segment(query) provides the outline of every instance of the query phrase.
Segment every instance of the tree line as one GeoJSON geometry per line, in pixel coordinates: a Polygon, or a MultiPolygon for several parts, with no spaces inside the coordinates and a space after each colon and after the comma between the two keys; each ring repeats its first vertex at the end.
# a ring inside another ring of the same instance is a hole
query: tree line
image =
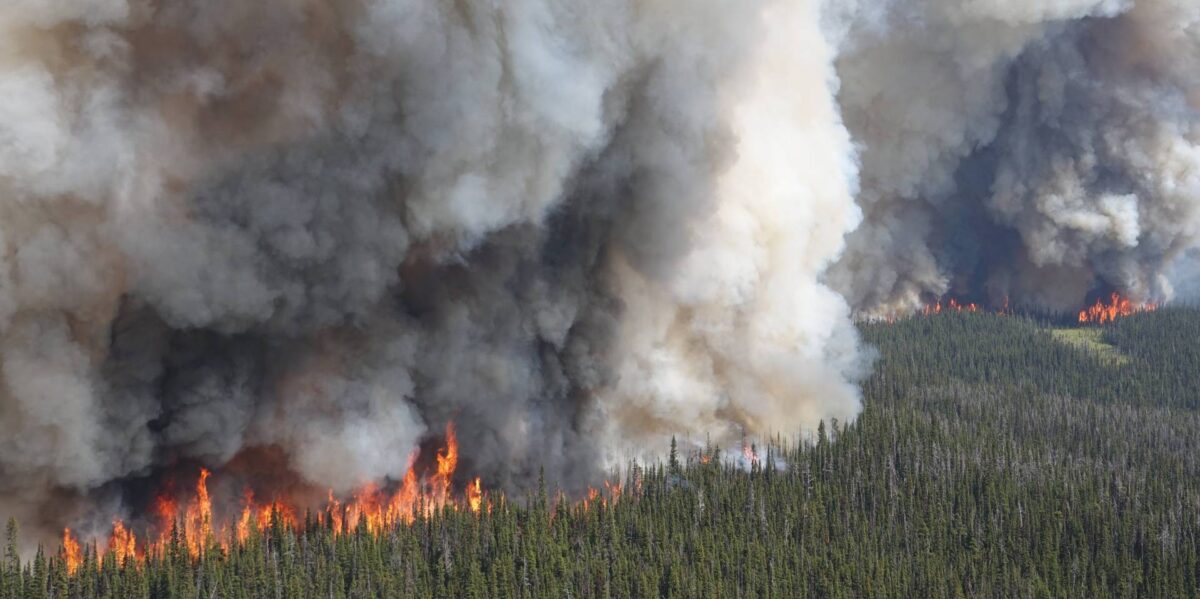
{"type": "Polygon", "coordinates": [[[661,463],[628,467],[619,497],[609,493],[588,502],[570,501],[543,485],[520,498],[495,497],[491,508],[475,513],[447,508],[377,532],[338,529],[309,513],[295,529],[277,522],[226,550],[216,538],[197,557],[190,554],[176,533],[161,551],[121,563],[89,546],[72,573],[60,548],[44,548],[24,562],[17,553],[17,524],[10,521],[0,577],[0,598],[199,597],[259,598],[462,597],[468,598],[753,597],[1183,597],[1200,595],[1200,413],[1200,311],[1169,308],[1120,320],[1099,335],[1125,358],[1115,362],[1086,347],[1062,343],[1045,324],[1029,318],[973,313],[952,313],[861,326],[862,335],[881,352],[874,375],[864,384],[865,410],[854,423],[824,423],[814,436],[777,437],[751,451],[754,460],[731,459],[742,450],[677,439],[661,463]]]}

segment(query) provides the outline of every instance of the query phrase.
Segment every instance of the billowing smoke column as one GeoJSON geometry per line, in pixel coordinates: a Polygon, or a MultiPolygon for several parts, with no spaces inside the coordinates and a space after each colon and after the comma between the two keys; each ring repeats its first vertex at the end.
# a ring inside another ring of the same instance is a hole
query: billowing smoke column
{"type": "Polygon", "coordinates": [[[862,148],[860,204],[866,221],[849,239],[849,249],[827,278],[862,314],[902,312],[933,296],[949,293],[997,305],[1010,296],[1014,304],[1045,310],[1076,310],[1092,295],[1115,290],[1138,301],[1170,299],[1172,289],[1162,273],[1166,264],[1200,237],[1200,4],[1190,0],[940,0],[839,3],[827,15],[827,27],[841,50],[836,67],[843,83],[838,96],[846,123],[862,148]]]}
{"type": "Polygon", "coordinates": [[[128,495],[182,462],[221,470],[266,455],[302,483],[337,492],[403,475],[415,450],[453,419],[458,428],[464,469],[496,489],[528,488],[544,465],[548,482],[570,488],[594,481],[601,468],[682,433],[715,439],[810,429],[822,418],[854,418],[864,361],[845,300],[820,281],[858,221],[856,152],[838,111],[832,48],[820,28],[821,7],[807,0],[604,0],[597,2],[390,0],[61,0],[9,0],[0,11],[0,510],[35,526],[123,508],[128,495]]]}
{"type": "Polygon", "coordinates": [[[456,422],[465,471],[504,491],[530,487],[543,465],[549,483],[575,488],[595,480],[602,468],[682,434],[728,443],[745,435],[805,431],[824,418],[853,419],[869,352],[860,349],[851,316],[896,315],[941,294],[1055,310],[1077,310],[1093,295],[1116,291],[1136,301],[1169,299],[1166,271],[1200,236],[1200,5],[1191,0],[611,0],[558,2],[455,0],[9,0],[0,7],[0,511],[55,526],[90,505],[111,512],[182,464],[214,468],[217,477],[265,462],[294,483],[338,492],[403,475],[414,452],[456,422]]]}

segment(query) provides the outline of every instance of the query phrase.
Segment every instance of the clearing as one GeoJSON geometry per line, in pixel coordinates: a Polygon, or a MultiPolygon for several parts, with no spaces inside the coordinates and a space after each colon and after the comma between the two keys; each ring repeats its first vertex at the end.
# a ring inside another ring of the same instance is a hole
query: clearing
{"type": "Polygon", "coordinates": [[[1095,327],[1085,327],[1083,328],[1059,328],[1051,329],[1050,333],[1055,340],[1065,344],[1077,347],[1093,352],[1103,360],[1112,362],[1117,365],[1127,365],[1131,360],[1116,347],[1103,341],[1103,329],[1095,327]]]}

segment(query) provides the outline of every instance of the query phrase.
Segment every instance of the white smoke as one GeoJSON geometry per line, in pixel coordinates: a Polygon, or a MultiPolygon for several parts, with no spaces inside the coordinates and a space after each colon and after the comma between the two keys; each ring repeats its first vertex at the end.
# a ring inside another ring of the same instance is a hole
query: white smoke
{"type": "Polygon", "coordinates": [[[1193,305],[1200,303],[1200,250],[1193,249],[1180,256],[1169,265],[1167,272],[1167,277],[1177,300],[1193,305]]]}
{"type": "Polygon", "coordinates": [[[618,338],[618,381],[600,406],[616,415],[609,421],[618,437],[635,431],[650,436],[669,430],[729,439],[745,431],[790,433],[815,429],[821,419],[853,419],[860,407],[854,382],[862,375],[863,364],[846,302],[818,280],[821,274],[840,253],[845,234],[857,226],[860,214],[852,199],[856,177],[855,155],[832,94],[837,79],[831,68],[831,51],[818,27],[817,6],[803,2],[773,4],[766,9],[763,39],[738,83],[731,117],[738,155],[716,183],[717,207],[693,226],[697,240],[663,282],[623,265],[617,272],[621,297],[629,308],[618,338]]]}

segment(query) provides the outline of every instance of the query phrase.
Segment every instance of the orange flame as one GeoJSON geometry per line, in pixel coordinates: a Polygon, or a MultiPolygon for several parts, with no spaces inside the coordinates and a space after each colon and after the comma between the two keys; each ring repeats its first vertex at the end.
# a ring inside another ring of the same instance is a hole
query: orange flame
{"type": "Polygon", "coordinates": [[[125,564],[126,562],[137,558],[136,545],[136,538],[120,519],[115,519],[113,525],[113,529],[108,542],[108,551],[112,552],[118,565],[125,564]]]}
{"type": "Polygon", "coordinates": [[[477,477],[471,485],[467,489],[467,500],[471,511],[477,514],[481,511],[483,499],[481,483],[481,479],[477,477]]]}
{"type": "Polygon", "coordinates": [[[439,503],[443,503],[447,495],[452,477],[457,465],[458,455],[458,445],[454,424],[450,423],[446,430],[446,447],[444,452],[439,451],[436,456],[437,470],[431,481],[435,498],[439,503]]]}
{"type": "Polygon", "coordinates": [[[254,515],[254,496],[252,492],[247,490],[244,497],[244,506],[240,516],[235,526],[235,537],[238,543],[244,545],[249,539],[252,528],[254,515]]]}
{"type": "MultiPolygon", "coordinates": [[[[390,493],[374,484],[363,486],[347,498],[338,499],[330,489],[324,510],[317,515],[317,521],[324,526],[327,522],[336,535],[351,532],[362,526],[374,534],[393,526],[412,523],[418,514],[429,516],[444,508],[479,513],[492,510],[492,505],[478,476],[468,483],[460,498],[455,498],[451,489],[459,458],[458,440],[454,426],[450,423],[445,432],[445,446],[436,453],[434,470],[427,478],[419,476],[414,466],[409,467],[399,485],[390,493]]],[[[226,549],[247,544],[256,532],[261,533],[274,526],[298,531],[299,523],[294,506],[278,500],[261,502],[247,489],[240,510],[229,520],[222,521],[215,518],[208,483],[212,473],[201,468],[192,499],[177,499],[164,492],[156,498],[153,509],[158,521],[157,536],[143,544],[145,553],[152,554],[165,551],[175,534],[191,559],[196,559],[215,544],[226,549]]],[[[136,563],[139,558],[137,538],[119,518],[114,523],[105,551],[112,552],[119,564],[136,563]]],[[[63,531],[63,554],[69,572],[74,574],[83,560],[81,545],[68,529],[63,531]]],[[[605,482],[608,498],[593,488],[584,504],[597,501],[606,506],[621,496],[621,486],[605,482]]]]}
{"type": "Polygon", "coordinates": [[[960,304],[956,299],[951,298],[944,304],[940,299],[934,303],[926,305],[921,312],[925,315],[930,315],[939,314],[944,311],[953,312],[967,312],[974,313],[980,311],[979,305],[975,303],[960,304]]]}
{"type": "Polygon", "coordinates": [[[207,487],[207,480],[211,474],[207,469],[201,469],[196,489],[197,500],[189,504],[185,512],[183,532],[189,554],[193,557],[199,556],[205,549],[209,541],[213,539],[212,530],[212,506],[207,487]]]}
{"type": "Polygon", "coordinates": [[[755,447],[743,441],[742,452],[747,464],[753,465],[757,465],[759,461],[759,457],[755,447]]]}
{"type": "Polygon", "coordinates": [[[620,499],[622,492],[622,487],[620,483],[611,483],[605,480],[604,485],[609,493],[611,500],[614,504],[620,499]]]}
{"type": "Polygon", "coordinates": [[[82,563],[82,553],[80,543],[73,536],[69,528],[64,528],[62,542],[62,550],[68,573],[69,574],[74,574],[82,563]]]}
{"type": "Polygon", "coordinates": [[[587,497],[581,502],[581,506],[585,512],[588,510],[592,504],[600,500],[600,494],[599,490],[593,487],[589,487],[587,493],[587,497]]]}
{"type": "Polygon", "coordinates": [[[1078,319],[1079,324],[1105,324],[1113,322],[1119,318],[1138,313],[1155,311],[1159,306],[1154,303],[1136,305],[1128,299],[1123,298],[1117,293],[1113,293],[1110,297],[1110,303],[1106,304],[1102,300],[1098,300],[1095,304],[1079,312],[1078,319]]]}
{"type": "MultiPolygon", "coordinates": [[[[1155,303],[1136,304],[1130,300],[1123,298],[1118,293],[1113,293],[1106,304],[1104,300],[1099,300],[1093,305],[1082,310],[1078,314],[1078,323],[1083,324],[1105,324],[1110,323],[1121,317],[1144,312],[1151,312],[1158,309],[1159,304],[1155,303]]],[[[926,316],[941,314],[943,312],[966,312],[973,313],[983,311],[977,303],[960,303],[954,297],[944,301],[939,300],[926,305],[920,313],[926,316]]],[[[1002,316],[1012,315],[1009,297],[1005,297],[1002,305],[995,313],[1002,316]]],[[[895,322],[896,318],[890,316],[885,320],[890,323],[895,322]]]]}

